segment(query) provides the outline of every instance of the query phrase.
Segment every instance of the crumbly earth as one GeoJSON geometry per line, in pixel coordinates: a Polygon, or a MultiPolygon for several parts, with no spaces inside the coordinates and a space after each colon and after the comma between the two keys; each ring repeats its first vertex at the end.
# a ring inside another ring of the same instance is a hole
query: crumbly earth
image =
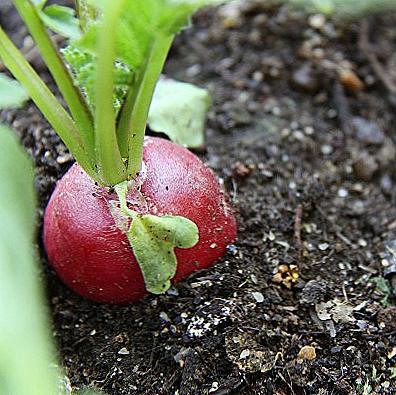
{"type": "MultiPolygon", "coordinates": [[[[61,363],[73,389],[92,387],[113,395],[172,394],[187,395],[268,394],[396,394],[396,307],[392,286],[396,269],[391,242],[396,239],[396,196],[394,168],[396,152],[395,118],[396,45],[395,14],[373,16],[365,22],[344,22],[313,16],[270,3],[246,1],[243,5],[204,10],[196,16],[194,26],[178,36],[165,70],[169,76],[207,87],[213,95],[213,104],[207,125],[207,147],[200,155],[224,182],[234,204],[239,224],[239,239],[226,256],[210,270],[198,272],[159,297],[148,297],[140,303],[124,307],[100,305],[84,300],[66,288],[49,268],[42,252],[43,281],[47,287],[53,322],[53,335],[59,347],[61,363]]],[[[3,112],[3,118],[13,125],[36,165],[36,184],[40,199],[39,218],[57,180],[72,163],[71,156],[31,104],[18,112],[3,112]]],[[[25,39],[21,44],[39,70],[48,78],[29,40],[25,39]]],[[[12,28],[13,15],[7,11],[0,22],[12,28]]],[[[16,41],[25,35],[23,29],[15,35],[16,41]]]]}

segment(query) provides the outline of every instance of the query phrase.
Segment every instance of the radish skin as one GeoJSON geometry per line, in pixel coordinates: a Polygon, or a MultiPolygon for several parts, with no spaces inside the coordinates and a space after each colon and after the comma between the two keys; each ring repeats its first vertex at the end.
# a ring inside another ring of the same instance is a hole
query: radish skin
{"type": "MultiPolygon", "coordinates": [[[[108,188],[99,186],[84,172],[78,164],[74,164],[58,183],[45,211],[44,222],[44,244],[49,261],[62,280],[77,293],[96,302],[123,304],[138,301],[147,294],[142,274],[125,232],[128,226],[127,219],[120,214],[117,195],[108,188]]],[[[143,166],[135,187],[130,189],[127,196],[128,206],[138,214],[171,215],[183,216],[195,222],[199,230],[199,241],[194,247],[187,249],[175,249],[178,262],[177,272],[172,282],[177,282],[196,270],[209,267],[217,260],[225,254],[227,246],[235,241],[237,228],[234,214],[213,173],[199,158],[186,149],[171,142],[160,138],[147,137],[144,142],[143,166]]]]}

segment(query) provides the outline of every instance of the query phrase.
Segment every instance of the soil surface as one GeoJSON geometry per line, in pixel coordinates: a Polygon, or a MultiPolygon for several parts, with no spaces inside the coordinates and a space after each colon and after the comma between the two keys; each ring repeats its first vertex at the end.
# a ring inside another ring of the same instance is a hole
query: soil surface
{"type": "MultiPolygon", "coordinates": [[[[178,36],[166,66],[166,75],[209,88],[214,102],[207,122],[207,150],[199,154],[224,182],[235,208],[239,224],[238,242],[229,248],[228,254],[210,270],[197,272],[162,296],[145,298],[141,303],[128,306],[99,305],[83,299],[65,287],[49,267],[42,252],[43,281],[46,285],[53,319],[53,333],[59,348],[62,365],[73,389],[92,387],[113,395],[172,394],[186,395],[267,394],[396,394],[396,306],[394,296],[396,265],[396,196],[395,192],[396,122],[396,14],[378,15],[359,22],[341,22],[267,3],[247,1],[241,6],[230,5],[204,11],[195,16],[194,25],[178,36]]],[[[3,112],[3,118],[16,128],[22,142],[35,162],[40,217],[56,181],[72,165],[72,158],[32,104],[17,112],[3,112]]],[[[13,35],[48,82],[45,70],[23,28],[13,35]]],[[[15,25],[15,15],[3,3],[1,21],[10,31],[15,25]]]]}

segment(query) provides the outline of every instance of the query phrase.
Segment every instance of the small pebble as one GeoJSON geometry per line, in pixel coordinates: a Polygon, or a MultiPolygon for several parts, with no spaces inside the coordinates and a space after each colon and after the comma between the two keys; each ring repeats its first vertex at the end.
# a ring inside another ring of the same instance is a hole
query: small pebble
{"type": "Polygon", "coordinates": [[[213,382],[211,387],[209,391],[209,393],[212,393],[218,390],[219,386],[219,383],[215,381],[216,382],[213,382]]]}
{"type": "Polygon", "coordinates": [[[367,247],[367,241],[366,241],[363,239],[359,239],[358,242],[359,246],[363,247],[367,247]]]}
{"type": "Polygon", "coordinates": [[[384,193],[385,194],[390,196],[392,194],[393,188],[394,188],[392,179],[389,173],[385,173],[381,178],[380,183],[381,188],[384,193]]]}
{"type": "Polygon", "coordinates": [[[354,163],[353,166],[354,176],[360,180],[368,182],[372,179],[375,173],[378,169],[378,165],[374,157],[366,153],[362,153],[354,163]]]}
{"type": "Polygon", "coordinates": [[[329,155],[333,152],[333,148],[329,145],[322,145],[321,147],[321,151],[323,155],[329,155]]]}
{"type": "Polygon", "coordinates": [[[264,297],[262,293],[260,292],[252,292],[252,295],[254,299],[255,299],[257,303],[262,303],[264,301],[264,297]]]}
{"type": "Polygon", "coordinates": [[[362,320],[358,320],[357,319],[356,324],[359,328],[359,329],[363,330],[367,328],[368,327],[368,323],[366,321],[362,320]]]}
{"type": "Polygon", "coordinates": [[[315,92],[318,88],[318,81],[311,66],[305,65],[294,71],[291,78],[291,82],[295,89],[299,90],[303,92],[315,92]]]}
{"type": "Polygon", "coordinates": [[[247,177],[251,174],[252,170],[252,168],[247,166],[247,165],[239,161],[237,161],[234,165],[232,170],[232,174],[234,178],[243,179],[247,177]]]}
{"type": "Polygon", "coordinates": [[[296,140],[300,141],[304,140],[305,137],[303,132],[299,130],[297,130],[293,132],[293,136],[296,140]]]}
{"type": "Polygon", "coordinates": [[[179,296],[179,292],[178,291],[175,287],[170,287],[172,288],[169,288],[166,292],[167,295],[174,296],[179,296]]]}
{"type": "Polygon", "coordinates": [[[169,316],[168,316],[166,312],[162,311],[161,311],[159,315],[160,319],[166,322],[170,322],[169,316]]]}
{"type": "Polygon", "coordinates": [[[314,133],[314,128],[310,126],[308,126],[304,128],[304,130],[305,134],[309,135],[313,135],[314,133]]]}
{"type": "Polygon", "coordinates": [[[343,198],[347,197],[349,193],[348,194],[348,190],[344,188],[340,188],[337,193],[338,196],[342,198],[343,198]]]}
{"type": "Polygon", "coordinates": [[[125,347],[121,348],[118,352],[119,355],[128,355],[131,353],[126,349],[128,348],[125,347]]]}
{"type": "Polygon", "coordinates": [[[327,243],[322,243],[318,245],[319,250],[324,251],[328,249],[329,248],[329,244],[327,243]]]}
{"type": "Polygon", "coordinates": [[[351,70],[343,70],[339,73],[339,77],[340,81],[346,90],[353,93],[361,90],[365,87],[363,83],[357,75],[351,70]]]}
{"type": "Polygon", "coordinates": [[[392,166],[396,158],[396,148],[394,144],[391,139],[386,139],[383,144],[383,145],[377,153],[376,155],[376,159],[381,169],[385,169],[388,166],[392,166]]]}
{"type": "Polygon", "coordinates": [[[321,29],[324,27],[326,20],[325,16],[322,14],[314,14],[309,17],[308,22],[311,27],[317,29],[321,29]]]}
{"type": "Polygon", "coordinates": [[[71,156],[72,155],[67,153],[67,154],[62,155],[57,157],[56,161],[57,161],[58,164],[64,164],[71,161],[74,158],[71,156]]]}
{"type": "Polygon", "coordinates": [[[377,145],[382,145],[385,139],[385,134],[380,128],[377,123],[369,121],[362,117],[354,117],[352,120],[352,124],[355,130],[356,136],[358,140],[366,144],[377,145]]]}

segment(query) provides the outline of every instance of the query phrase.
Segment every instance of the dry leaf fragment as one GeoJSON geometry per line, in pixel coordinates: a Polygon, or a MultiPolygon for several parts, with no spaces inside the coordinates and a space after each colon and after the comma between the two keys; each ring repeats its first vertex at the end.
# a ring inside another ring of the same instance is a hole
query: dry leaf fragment
{"type": "Polygon", "coordinates": [[[294,284],[297,283],[299,276],[299,270],[298,266],[294,265],[289,265],[283,264],[278,267],[277,271],[272,278],[272,281],[275,283],[284,285],[286,288],[291,289],[294,284]]]}
{"type": "Polygon", "coordinates": [[[310,361],[315,359],[316,357],[316,351],[314,347],[307,345],[308,346],[303,346],[300,350],[297,357],[300,360],[308,360],[310,361]]]}

